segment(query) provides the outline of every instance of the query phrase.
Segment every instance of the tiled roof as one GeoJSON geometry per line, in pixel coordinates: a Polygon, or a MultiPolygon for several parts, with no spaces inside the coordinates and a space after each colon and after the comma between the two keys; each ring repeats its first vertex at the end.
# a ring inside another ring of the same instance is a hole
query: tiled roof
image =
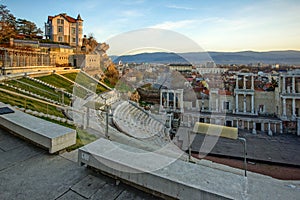
{"type": "Polygon", "coordinates": [[[218,93],[220,95],[233,95],[233,93],[227,90],[219,90],[218,93]]]}
{"type": "MultiPolygon", "coordinates": [[[[48,21],[50,21],[54,18],[58,16],[61,16],[65,18],[68,22],[75,23],[77,20],[74,18],[67,15],[67,14],[62,13],[54,16],[48,16],[48,21]]],[[[83,20],[81,18],[81,16],[79,20],[83,20]]]]}
{"type": "Polygon", "coordinates": [[[72,23],[75,23],[76,22],[76,18],[75,20],[74,18],[67,15],[63,15],[67,20],[68,21],[72,23]]]}

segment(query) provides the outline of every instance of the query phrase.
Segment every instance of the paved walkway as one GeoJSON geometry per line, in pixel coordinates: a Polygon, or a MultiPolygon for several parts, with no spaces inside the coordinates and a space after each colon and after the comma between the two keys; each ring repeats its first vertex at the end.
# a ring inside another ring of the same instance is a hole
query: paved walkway
{"type": "Polygon", "coordinates": [[[118,200],[139,199],[149,200],[158,198],[145,193],[130,186],[121,183],[117,186],[114,179],[96,173],[84,167],[80,167],[76,161],[76,152],[61,154],[63,155],[50,155],[45,151],[13,136],[0,128],[0,200],[21,199],[33,199],[66,200],[101,199],[114,199],[118,200]]]}
{"type": "MultiPolygon", "coordinates": [[[[246,130],[239,130],[239,137],[244,137],[247,141],[247,146],[248,158],[251,159],[270,162],[300,166],[300,158],[299,154],[300,150],[300,137],[295,135],[285,134],[278,134],[273,136],[269,136],[265,133],[258,131],[257,135],[252,134],[246,130]]],[[[210,153],[212,155],[221,155],[237,157],[243,158],[243,145],[240,141],[236,140],[232,140],[223,138],[219,138],[219,140],[210,153]]],[[[192,144],[192,152],[199,152],[200,147],[203,143],[204,135],[197,135],[194,140],[192,144]]]]}

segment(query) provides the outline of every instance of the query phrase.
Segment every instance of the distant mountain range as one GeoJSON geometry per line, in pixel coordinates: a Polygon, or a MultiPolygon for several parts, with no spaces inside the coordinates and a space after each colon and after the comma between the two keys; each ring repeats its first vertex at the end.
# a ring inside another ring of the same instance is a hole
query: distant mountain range
{"type": "Polygon", "coordinates": [[[209,61],[213,61],[217,64],[245,64],[254,63],[277,64],[300,65],[300,51],[294,51],[291,50],[287,51],[280,51],[258,52],[251,51],[233,52],[204,52],[196,53],[198,52],[184,53],[168,53],[164,52],[150,53],[144,53],[133,55],[111,56],[112,60],[117,63],[120,59],[124,63],[164,63],[190,63],[194,64],[201,63],[209,61]]]}

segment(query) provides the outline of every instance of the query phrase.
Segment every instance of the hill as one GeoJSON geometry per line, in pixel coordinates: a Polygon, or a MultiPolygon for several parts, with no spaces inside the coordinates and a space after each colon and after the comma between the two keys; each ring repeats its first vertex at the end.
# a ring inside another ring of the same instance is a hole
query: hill
{"type": "Polygon", "coordinates": [[[120,60],[125,63],[180,63],[201,63],[209,61],[213,61],[218,64],[242,64],[257,63],[259,62],[269,64],[273,64],[277,63],[279,64],[300,65],[300,51],[291,51],[279,51],[257,52],[252,51],[232,52],[201,52],[179,53],[177,54],[175,53],[158,52],[154,53],[143,53],[134,55],[114,56],[111,57],[113,61],[117,63],[120,60]]]}

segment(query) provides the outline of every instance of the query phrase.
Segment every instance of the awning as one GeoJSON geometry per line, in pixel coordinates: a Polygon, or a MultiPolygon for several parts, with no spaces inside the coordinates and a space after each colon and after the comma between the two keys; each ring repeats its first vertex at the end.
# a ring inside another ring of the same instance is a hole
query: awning
{"type": "Polygon", "coordinates": [[[193,132],[197,134],[202,134],[214,136],[227,138],[232,139],[237,139],[238,137],[238,129],[234,127],[221,126],[221,125],[210,124],[198,122],[196,122],[193,129],[193,132]]]}

